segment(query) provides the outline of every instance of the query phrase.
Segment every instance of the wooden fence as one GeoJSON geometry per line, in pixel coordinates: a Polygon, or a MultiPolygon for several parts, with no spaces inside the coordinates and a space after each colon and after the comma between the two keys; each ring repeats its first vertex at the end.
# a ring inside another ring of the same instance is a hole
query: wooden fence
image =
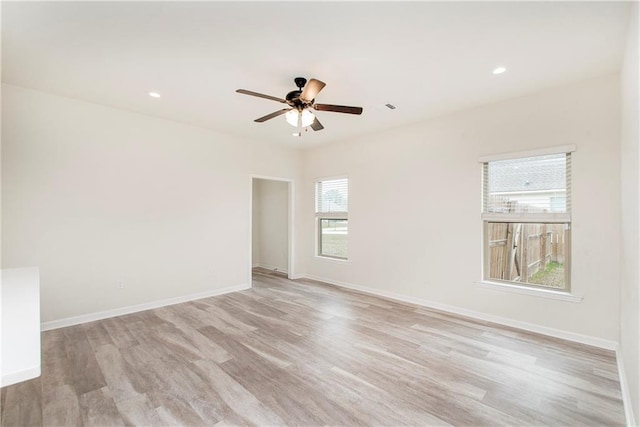
{"type": "MultiPolygon", "coordinates": [[[[539,271],[544,270],[548,263],[555,262],[562,264],[565,262],[564,257],[567,231],[564,224],[518,223],[490,223],[486,234],[489,241],[489,277],[495,279],[524,282],[530,282],[532,276],[539,271]]],[[[516,202],[505,202],[502,212],[541,212],[516,202]]]]}
{"type": "Polygon", "coordinates": [[[539,271],[544,270],[549,261],[564,264],[565,226],[561,224],[503,223],[489,223],[488,233],[490,253],[489,278],[511,281],[529,282],[532,276],[539,271]]]}

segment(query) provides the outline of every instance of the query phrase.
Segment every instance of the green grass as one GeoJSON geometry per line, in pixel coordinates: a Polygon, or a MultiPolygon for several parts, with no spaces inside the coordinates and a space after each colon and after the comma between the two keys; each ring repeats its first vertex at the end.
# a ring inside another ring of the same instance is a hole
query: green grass
{"type": "Polygon", "coordinates": [[[545,269],[537,272],[533,275],[529,281],[529,283],[541,285],[556,288],[565,288],[564,278],[564,264],[553,261],[546,264],[545,269]]]}
{"type": "Polygon", "coordinates": [[[347,234],[323,234],[322,238],[323,248],[322,255],[344,258],[347,258],[347,234]]]}

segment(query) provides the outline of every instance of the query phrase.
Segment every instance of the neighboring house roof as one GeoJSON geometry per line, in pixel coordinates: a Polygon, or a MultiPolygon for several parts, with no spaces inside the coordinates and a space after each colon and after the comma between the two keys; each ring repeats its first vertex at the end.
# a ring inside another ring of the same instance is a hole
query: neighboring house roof
{"type": "Polygon", "coordinates": [[[565,189],[566,185],[566,161],[564,155],[548,155],[535,158],[506,160],[490,162],[489,167],[489,187],[492,193],[539,191],[565,189]]]}
{"type": "Polygon", "coordinates": [[[347,212],[347,205],[346,201],[341,203],[337,203],[331,200],[329,200],[324,202],[324,208],[323,212],[347,212]]]}

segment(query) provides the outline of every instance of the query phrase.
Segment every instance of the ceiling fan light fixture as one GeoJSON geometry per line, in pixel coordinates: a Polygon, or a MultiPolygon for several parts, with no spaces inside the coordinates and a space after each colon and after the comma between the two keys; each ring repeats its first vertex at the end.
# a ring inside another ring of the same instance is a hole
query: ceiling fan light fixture
{"type": "Polygon", "coordinates": [[[303,109],[301,112],[296,109],[292,109],[285,114],[286,122],[295,127],[298,127],[299,123],[299,119],[301,122],[301,126],[304,127],[310,126],[315,120],[315,115],[308,109],[303,109]]]}

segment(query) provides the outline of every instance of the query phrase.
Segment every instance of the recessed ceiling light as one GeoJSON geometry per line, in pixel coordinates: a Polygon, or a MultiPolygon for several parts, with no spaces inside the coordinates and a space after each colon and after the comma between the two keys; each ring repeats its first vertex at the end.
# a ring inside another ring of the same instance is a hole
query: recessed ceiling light
{"type": "Polygon", "coordinates": [[[498,67],[493,70],[493,74],[496,75],[504,73],[506,70],[506,68],[504,67],[498,67]]]}
{"type": "Polygon", "coordinates": [[[154,98],[160,98],[160,94],[156,92],[149,92],[148,95],[154,98]]]}

